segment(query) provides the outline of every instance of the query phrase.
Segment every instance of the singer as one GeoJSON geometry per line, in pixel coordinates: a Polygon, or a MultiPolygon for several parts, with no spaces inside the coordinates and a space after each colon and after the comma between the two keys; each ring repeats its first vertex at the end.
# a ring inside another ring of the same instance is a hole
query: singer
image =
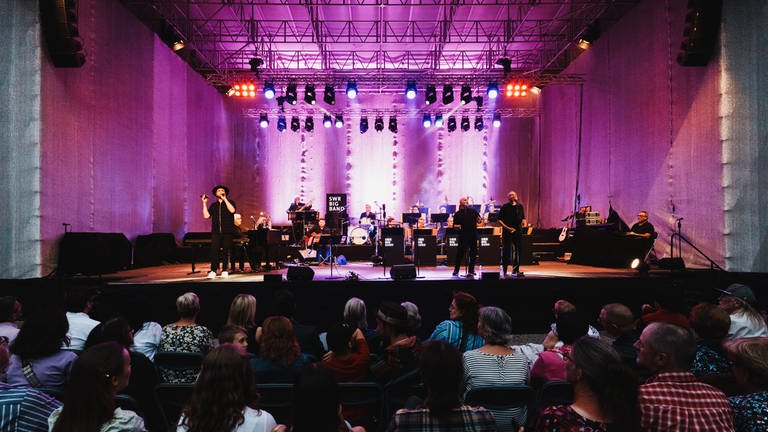
{"type": "Polygon", "coordinates": [[[211,219],[211,245],[210,254],[211,268],[206,278],[213,279],[217,276],[217,271],[221,262],[221,278],[225,279],[229,277],[228,269],[229,257],[231,253],[233,236],[238,232],[235,222],[236,205],[234,201],[228,198],[229,190],[226,186],[218,185],[212,189],[212,194],[218,199],[209,207],[207,206],[208,196],[204,194],[201,196],[203,217],[206,219],[211,219]]]}
{"type": "Polygon", "coordinates": [[[634,223],[627,234],[627,236],[634,236],[644,238],[651,238],[655,232],[655,228],[648,220],[648,215],[647,211],[641,211],[637,214],[638,222],[634,223]]]}

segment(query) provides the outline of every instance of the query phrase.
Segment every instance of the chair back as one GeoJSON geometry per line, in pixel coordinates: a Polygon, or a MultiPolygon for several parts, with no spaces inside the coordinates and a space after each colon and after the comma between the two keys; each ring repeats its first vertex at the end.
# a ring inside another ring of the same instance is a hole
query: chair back
{"type": "Polygon", "coordinates": [[[483,387],[472,388],[467,394],[465,400],[468,405],[475,406],[481,406],[491,410],[501,410],[522,407],[526,407],[534,401],[534,390],[530,386],[522,384],[523,385],[514,385],[483,387]]]}
{"type": "Polygon", "coordinates": [[[540,392],[538,405],[540,409],[544,408],[551,405],[570,404],[573,402],[573,385],[567,381],[553,380],[555,381],[549,381],[544,384],[540,392]]]}
{"type": "Polygon", "coordinates": [[[408,399],[413,396],[426,399],[426,390],[421,380],[420,369],[417,368],[401,375],[388,382],[384,387],[384,410],[382,418],[386,419],[390,418],[397,410],[404,407],[408,399]]]}
{"type": "Polygon", "coordinates": [[[134,412],[143,417],[143,412],[140,408],[138,402],[131,396],[127,394],[120,393],[115,396],[115,402],[116,406],[124,410],[129,410],[134,412]]]}
{"type": "Polygon", "coordinates": [[[167,425],[175,426],[178,422],[182,409],[189,401],[193,390],[194,384],[188,383],[180,384],[160,383],[154,390],[155,396],[163,411],[167,425]]]}
{"type": "Polygon", "coordinates": [[[259,403],[259,407],[272,414],[278,424],[291,424],[292,411],[293,407],[293,383],[266,383],[257,385],[260,396],[259,403]]]}
{"type": "Polygon", "coordinates": [[[357,419],[365,423],[366,430],[379,430],[378,426],[381,422],[382,396],[382,388],[378,383],[374,382],[338,382],[342,406],[346,409],[354,407],[360,411],[362,419],[357,419]]]}
{"type": "Polygon", "coordinates": [[[204,355],[198,352],[184,352],[162,351],[158,351],[155,356],[154,362],[157,367],[163,369],[175,370],[186,369],[199,369],[201,368],[204,355]]]}

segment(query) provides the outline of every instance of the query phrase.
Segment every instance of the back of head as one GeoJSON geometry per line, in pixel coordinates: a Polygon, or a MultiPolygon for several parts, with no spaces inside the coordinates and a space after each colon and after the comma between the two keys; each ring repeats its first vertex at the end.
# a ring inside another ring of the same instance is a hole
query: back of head
{"type": "Polygon", "coordinates": [[[177,298],[176,303],[176,307],[178,315],[182,318],[192,318],[196,317],[200,310],[200,302],[199,298],[196,293],[191,292],[187,292],[177,298]]]}
{"type": "Polygon", "coordinates": [[[292,432],[302,432],[306,431],[319,432],[335,432],[339,429],[340,421],[339,411],[340,397],[339,389],[336,381],[332,374],[320,363],[312,363],[303,367],[294,385],[293,424],[292,432]]]}
{"type": "Polygon", "coordinates": [[[262,328],[262,333],[260,341],[260,355],[265,358],[283,365],[287,366],[293,363],[300,352],[300,348],[292,325],[289,319],[283,316],[272,316],[265,319],[262,328]]]}
{"type": "Polygon", "coordinates": [[[747,372],[749,382],[762,390],[768,390],[768,338],[764,337],[753,337],[737,339],[726,342],[725,347],[726,355],[734,364],[736,368],[739,368],[747,372]]]}
{"type": "Polygon", "coordinates": [[[329,329],[327,335],[327,341],[329,350],[333,352],[336,355],[341,355],[349,353],[349,344],[352,336],[355,330],[349,323],[338,323],[329,329]]]}
{"type": "Polygon", "coordinates": [[[20,330],[17,337],[10,347],[10,352],[25,360],[45,357],[57,353],[60,349],[63,342],[68,341],[67,334],[69,328],[69,324],[64,312],[58,309],[49,309],[47,310],[39,310],[35,313],[29,316],[20,330]]]}
{"type": "Polygon", "coordinates": [[[566,313],[559,313],[556,321],[557,329],[557,336],[563,343],[569,345],[574,343],[576,339],[587,334],[589,329],[589,325],[586,319],[577,311],[566,313]]]}
{"type": "Polygon", "coordinates": [[[421,328],[422,318],[418,306],[411,302],[407,301],[400,304],[406,309],[408,317],[409,334],[414,335],[421,328]]]}
{"type": "Polygon", "coordinates": [[[242,327],[237,325],[227,324],[222,327],[218,335],[218,339],[220,344],[229,343],[234,343],[237,336],[241,334],[247,335],[247,331],[242,327]]]}
{"type": "Polygon", "coordinates": [[[368,329],[367,314],[367,310],[365,302],[363,300],[356,297],[351,297],[346,303],[344,308],[343,317],[345,322],[352,324],[364,331],[368,329]]]}
{"type": "Polygon", "coordinates": [[[553,312],[555,316],[562,313],[571,313],[576,311],[576,306],[569,301],[562,299],[556,301],[553,307],[553,312]]]}
{"type": "MultiPolygon", "coordinates": [[[[647,334],[645,342],[649,348],[657,353],[662,353],[666,355],[667,361],[662,370],[656,372],[673,371],[686,371],[691,368],[696,354],[697,348],[694,336],[690,330],[674,324],[662,322],[653,322],[644,329],[643,334],[647,334]]],[[[653,365],[645,365],[650,367],[653,365]]]]}
{"type": "Polygon", "coordinates": [[[384,301],[380,304],[376,319],[381,320],[385,327],[389,327],[398,333],[404,333],[408,331],[408,317],[407,310],[400,304],[390,301],[384,301]]]}
{"type": "Polygon", "coordinates": [[[66,296],[66,308],[67,312],[81,312],[85,311],[88,305],[93,303],[97,294],[96,289],[88,287],[77,287],[71,289],[66,296]]]}
{"type": "Polygon", "coordinates": [[[426,405],[429,409],[431,415],[438,418],[447,415],[453,409],[461,406],[461,398],[460,394],[464,379],[464,370],[461,355],[456,347],[442,340],[428,342],[423,346],[420,363],[421,374],[427,393],[426,405]]]}
{"type": "Polygon", "coordinates": [[[243,420],[243,410],[247,405],[255,409],[258,398],[255,380],[250,364],[238,348],[232,344],[224,343],[211,350],[204,358],[201,371],[191,396],[189,403],[184,409],[185,423],[189,432],[220,430],[234,430],[239,422],[243,420]]]}
{"type": "Polygon", "coordinates": [[[494,345],[508,345],[511,339],[512,327],[511,317],[504,310],[497,307],[489,306],[480,308],[479,319],[479,326],[480,332],[487,344],[494,345]]]}
{"type": "Polygon", "coordinates": [[[709,341],[719,341],[727,336],[730,326],[730,315],[724,310],[710,303],[699,303],[691,310],[689,318],[692,327],[696,333],[701,339],[709,341]]]}
{"type": "Polygon", "coordinates": [[[635,319],[635,318],[630,308],[623,304],[619,303],[609,303],[604,306],[605,314],[606,319],[610,322],[621,328],[625,328],[632,325],[635,319]]]}
{"type": "Polygon", "coordinates": [[[102,424],[111,419],[115,408],[114,397],[116,390],[112,378],[121,376],[125,367],[123,353],[126,349],[115,342],[105,342],[91,347],[82,352],[74,363],[65,392],[63,409],[53,429],[54,432],[88,432],[100,430],[102,424]]]}
{"type": "Polygon", "coordinates": [[[230,306],[227,324],[237,325],[246,328],[251,328],[255,326],[255,318],[257,305],[257,301],[255,297],[249,294],[238,294],[233,300],[230,306]]]}
{"type": "Polygon", "coordinates": [[[116,342],[128,350],[133,343],[132,333],[130,325],[126,319],[119,317],[100,323],[92,329],[85,343],[85,349],[98,344],[106,342],[116,342]]]}
{"type": "Polygon", "coordinates": [[[289,319],[294,317],[296,304],[295,303],[295,296],[290,290],[283,288],[275,292],[272,299],[272,314],[288,317],[289,319]]]}
{"type": "Polygon", "coordinates": [[[464,330],[472,333],[476,332],[478,319],[479,305],[475,297],[468,293],[460,291],[456,291],[453,296],[453,299],[461,316],[460,319],[463,325],[464,330]]]}

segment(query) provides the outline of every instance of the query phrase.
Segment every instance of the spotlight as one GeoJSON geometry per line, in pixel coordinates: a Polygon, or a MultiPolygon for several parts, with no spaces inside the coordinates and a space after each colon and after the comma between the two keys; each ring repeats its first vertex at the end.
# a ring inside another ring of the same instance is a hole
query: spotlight
{"type": "Polygon", "coordinates": [[[492,82],[488,84],[487,90],[487,94],[488,98],[492,100],[497,98],[499,91],[498,83],[492,82]]]}
{"type": "Polygon", "coordinates": [[[311,105],[315,105],[316,101],[316,95],[315,88],[313,84],[307,84],[305,87],[305,93],[304,98],[305,102],[311,105]]]}
{"type": "Polygon", "coordinates": [[[384,128],[384,122],[382,117],[376,117],[374,125],[374,129],[378,132],[382,132],[384,128]]]}
{"type": "Polygon", "coordinates": [[[291,120],[291,123],[290,127],[293,132],[298,132],[300,128],[300,121],[298,117],[297,116],[293,116],[291,120]]]}
{"type": "Polygon", "coordinates": [[[331,118],[329,114],[324,114],[323,120],[323,124],[325,128],[330,128],[332,124],[331,118]]]}
{"type": "Polygon", "coordinates": [[[357,85],[353,81],[349,81],[347,85],[346,93],[348,98],[353,99],[355,99],[358,93],[357,85]]]}
{"type": "Polygon", "coordinates": [[[501,58],[496,61],[496,65],[501,65],[503,68],[505,74],[513,72],[512,71],[511,64],[511,60],[508,58],[501,58]]]}
{"type": "Polygon", "coordinates": [[[256,73],[258,76],[259,72],[258,68],[263,65],[263,60],[260,58],[252,58],[249,62],[250,68],[252,72],[256,73]]]}
{"type": "Polygon", "coordinates": [[[591,41],[581,38],[577,43],[577,45],[580,49],[585,50],[587,50],[591,45],[591,41]]]}
{"type": "Polygon", "coordinates": [[[281,112],[284,112],[284,108],[285,98],[284,96],[280,96],[276,98],[276,101],[281,112]]]}
{"type": "Polygon", "coordinates": [[[269,82],[265,82],[264,87],[264,95],[266,98],[272,100],[275,96],[275,89],[273,84],[269,82]]]}
{"type": "Polygon", "coordinates": [[[279,132],[283,132],[286,128],[286,120],[285,116],[280,115],[278,118],[277,125],[277,129],[279,132]]]}
{"type": "Polygon", "coordinates": [[[454,101],[454,91],[452,85],[444,85],[443,89],[442,102],[444,105],[448,105],[454,101]]]}
{"type": "Polygon", "coordinates": [[[240,84],[236,84],[227,90],[227,96],[244,97],[256,97],[256,86],[252,83],[242,83],[240,84]]]}
{"type": "Polygon", "coordinates": [[[389,124],[388,127],[389,131],[393,133],[397,133],[398,131],[397,119],[393,116],[391,116],[389,120],[389,124]]]}
{"type": "Polygon", "coordinates": [[[466,132],[467,131],[470,129],[470,122],[469,117],[465,116],[463,116],[461,120],[461,127],[462,131],[466,132]]]}
{"type": "Polygon", "coordinates": [[[492,123],[494,127],[500,127],[501,123],[501,118],[499,113],[495,113],[493,117],[493,119],[492,123]]]}
{"type": "Polygon", "coordinates": [[[424,115],[422,125],[423,123],[424,128],[428,128],[431,127],[432,123],[430,114],[429,113],[425,113],[424,115]]]}
{"type": "Polygon", "coordinates": [[[314,117],[308,116],[305,121],[305,130],[308,132],[312,132],[314,128],[314,123],[313,118],[314,117]]]}
{"type": "Polygon", "coordinates": [[[506,91],[505,93],[507,97],[523,97],[527,96],[528,88],[527,84],[515,83],[510,83],[506,85],[506,91]]]}
{"type": "Polygon", "coordinates": [[[476,131],[482,131],[484,127],[484,122],[482,117],[480,116],[479,116],[475,118],[475,121],[474,126],[476,131]]]}
{"type": "Polygon", "coordinates": [[[185,44],[183,40],[176,40],[171,46],[173,51],[176,52],[177,52],[185,48],[185,44]]]}
{"type": "Polygon", "coordinates": [[[326,104],[333,105],[335,104],[335,91],[333,86],[331,85],[326,85],[324,92],[324,101],[326,104]]]}
{"type": "Polygon", "coordinates": [[[269,123],[268,118],[266,113],[261,113],[260,116],[259,124],[261,128],[267,128],[269,123]]]}
{"type": "Polygon", "coordinates": [[[442,127],[443,125],[443,118],[442,114],[438,113],[437,115],[436,113],[434,124],[437,127],[442,127]]]}
{"type": "Polygon", "coordinates": [[[542,87],[540,86],[534,86],[530,88],[531,93],[537,95],[541,93],[542,89],[542,87]]]}
{"type": "Polygon", "coordinates": [[[472,100],[472,92],[471,88],[467,85],[463,85],[461,89],[461,93],[460,97],[461,103],[465,105],[471,102],[472,100]]]}
{"type": "Polygon", "coordinates": [[[437,95],[435,86],[433,85],[429,85],[426,87],[425,96],[425,100],[426,104],[430,105],[435,103],[437,99],[437,95]]]}
{"type": "Polygon", "coordinates": [[[413,81],[409,81],[407,82],[406,91],[406,97],[409,99],[414,99],[416,96],[417,92],[416,83],[413,81]]]}
{"type": "MultiPolygon", "coordinates": [[[[368,118],[366,117],[361,117],[360,122],[360,133],[362,134],[368,131],[369,127],[368,118]]],[[[382,126],[383,128],[383,123],[382,126]]]]}
{"type": "Polygon", "coordinates": [[[294,105],[297,103],[297,89],[296,84],[288,84],[286,88],[285,99],[289,104],[294,105]]]}
{"type": "Polygon", "coordinates": [[[341,128],[343,125],[342,115],[341,114],[337,114],[335,118],[335,127],[337,128],[341,128]]]}
{"type": "Polygon", "coordinates": [[[235,94],[235,90],[234,88],[230,86],[227,86],[223,88],[225,94],[230,97],[234,95],[235,94]]]}
{"type": "Polygon", "coordinates": [[[649,265],[645,262],[643,257],[637,257],[632,260],[630,264],[630,268],[637,271],[641,276],[647,276],[649,269],[649,265]]]}
{"type": "Polygon", "coordinates": [[[457,122],[455,117],[454,116],[450,116],[448,119],[447,126],[448,131],[450,132],[454,132],[457,128],[457,122]]]}
{"type": "Polygon", "coordinates": [[[478,96],[474,98],[474,99],[477,105],[478,110],[479,109],[482,107],[483,103],[483,98],[482,96],[478,96]]]}

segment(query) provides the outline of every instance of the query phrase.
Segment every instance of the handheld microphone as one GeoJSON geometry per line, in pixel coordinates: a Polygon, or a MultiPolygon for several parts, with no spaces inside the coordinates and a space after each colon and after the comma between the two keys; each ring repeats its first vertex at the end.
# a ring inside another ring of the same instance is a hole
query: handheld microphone
{"type": "Polygon", "coordinates": [[[207,198],[207,195],[205,194],[201,194],[201,199],[207,198]]]}

